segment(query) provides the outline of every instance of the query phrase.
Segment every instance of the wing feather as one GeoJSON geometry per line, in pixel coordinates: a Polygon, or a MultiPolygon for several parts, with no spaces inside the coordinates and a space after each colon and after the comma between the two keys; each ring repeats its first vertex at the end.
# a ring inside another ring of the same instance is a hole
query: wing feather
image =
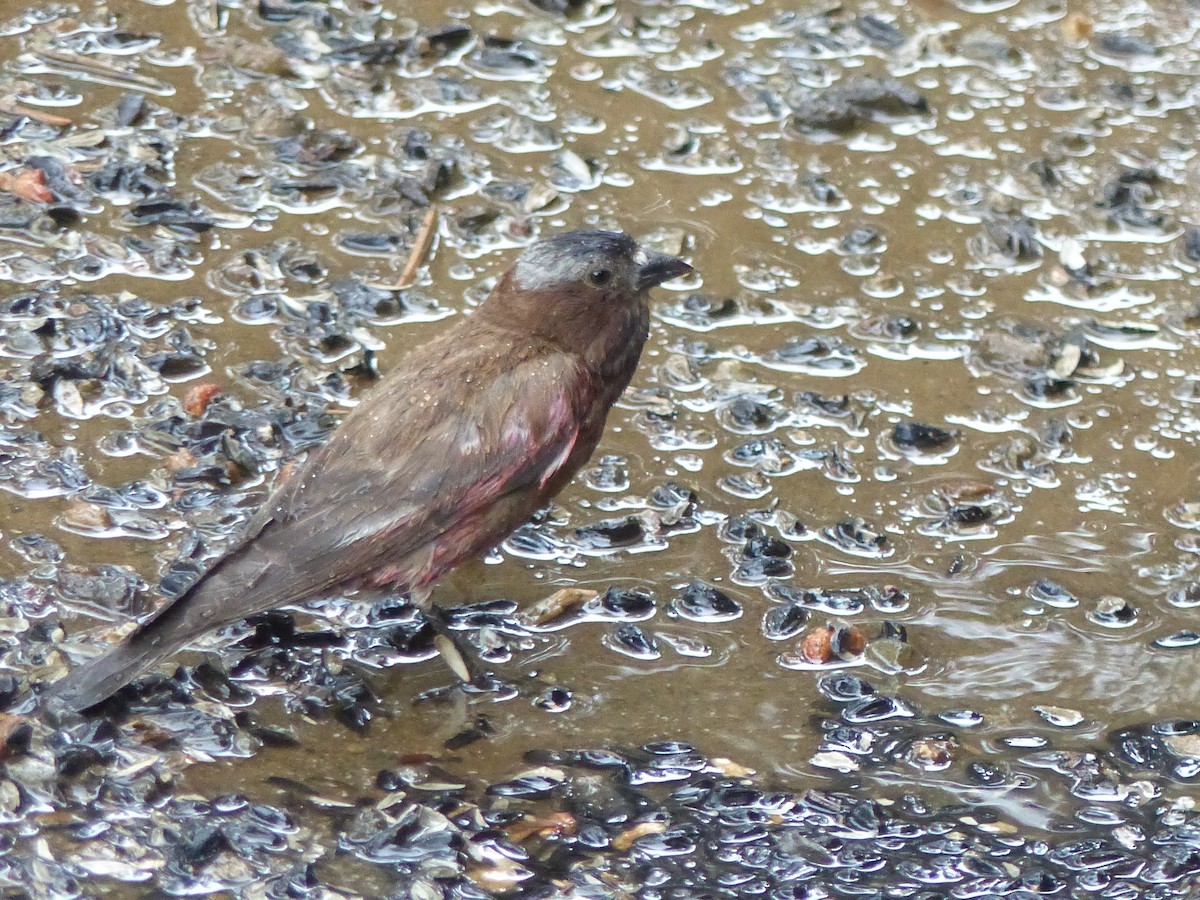
{"type": "Polygon", "coordinates": [[[545,487],[569,462],[579,437],[580,405],[587,400],[590,378],[572,355],[534,354],[513,366],[511,356],[493,373],[484,364],[469,393],[441,390],[433,395],[419,378],[364,399],[326,446],[321,447],[271,500],[269,518],[231,564],[255,595],[246,604],[264,608],[361,579],[415,557],[438,560],[444,570],[459,561],[434,553],[439,537],[465,523],[485,520],[492,529],[513,527],[543,504],[545,487]],[[488,506],[522,491],[529,495],[528,504],[510,504],[506,517],[521,516],[510,526],[479,515],[488,506]]]}

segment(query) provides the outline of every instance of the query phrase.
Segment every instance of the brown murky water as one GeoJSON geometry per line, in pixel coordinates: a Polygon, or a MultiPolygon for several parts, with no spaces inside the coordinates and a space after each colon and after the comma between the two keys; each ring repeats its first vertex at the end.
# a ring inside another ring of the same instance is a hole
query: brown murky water
{"type": "MultiPolygon", "coordinates": [[[[299,702],[310,684],[252,680],[254,726],[288,733],[284,747],[245,734],[209,761],[184,738],[169,765],[179,794],[241,794],[283,809],[320,835],[324,816],[295,794],[295,782],[340,802],[369,792],[377,772],[429,753],[448,771],[486,785],[520,770],[527,751],[681,740],[755,770],[763,784],[988,806],[1026,838],[1097,824],[1095,804],[1121,809],[1184,798],[1197,772],[1188,722],[1200,718],[1197,606],[1197,269],[1194,96],[1200,15],[1193,5],[932,0],[913,4],[622,3],[558,17],[520,4],[127,3],[98,8],[3,6],[0,51],[6,119],[4,150],[15,174],[44,155],[60,162],[80,194],[10,202],[0,234],[0,276],[6,283],[0,355],[2,481],[0,569],[12,631],[62,616],[68,632],[50,641],[71,657],[154,597],[148,591],[98,620],[62,594],[63,573],[116,565],[154,585],[185,535],[197,532],[214,551],[271,482],[279,460],[330,427],[318,414],[351,403],[361,384],[345,372],[376,346],[381,370],[470,306],[533,235],[584,225],[621,228],[693,260],[699,275],[659,292],[649,348],[593,468],[561,495],[547,522],[443,582],[437,598],[446,605],[505,598],[527,607],[563,587],[642,589],[657,606],[637,627],[658,645],[655,660],[620,652],[617,623],[596,621],[522,635],[495,671],[518,691],[413,702],[450,679],[438,660],[389,667],[387,653],[345,661],[379,696],[363,735],[299,702]],[[266,444],[259,474],[183,484],[167,467],[171,441],[145,438],[201,382],[225,392],[215,408],[312,412],[313,431],[266,444]],[[133,355],[173,349],[200,362],[142,373],[99,405],[103,379],[34,372],[47,359],[87,358],[103,340],[43,326],[83,318],[71,304],[91,294],[115,306],[135,295],[172,314],[128,339],[133,355]],[[953,737],[947,758],[840,745],[822,675],[851,671],[953,737]],[[1118,732],[1151,733],[1172,735],[1164,760],[1102,792],[1050,764],[1050,754],[1113,754],[1118,732]],[[429,204],[439,211],[436,246],[415,287],[361,301],[331,285],[395,285],[429,204]],[[802,656],[801,636],[829,624],[861,629],[867,652],[820,664],[802,656]],[[680,592],[699,579],[737,601],[736,618],[678,615],[680,592]],[[697,511],[678,529],[650,500],[669,481],[694,490],[697,511]],[[788,602],[809,616],[801,632],[771,641],[763,618],[788,602]],[[633,514],[640,523],[607,549],[574,531],[633,514]],[[25,461],[65,457],[79,477],[30,483],[25,461]],[[93,492],[145,482],[159,499],[123,503],[93,492]],[[570,691],[569,709],[553,713],[533,702],[554,686],[570,691]],[[764,557],[746,549],[748,520],[776,542],[764,557]],[[34,534],[58,543],[62,561],[27,548],[34,534]],[[484,719],[486,738],[445,746],[484,719]],[[159,196],[183,202],[177,210],[146,209],[159,196]],[[69,525],[101,507],[103,526],[69,525]],[[990,787],[976,763],[1008,773],[990,787]]],[[[23,678],[61,671],[64,652],[28,654],[14,637],[4,670],[23,678]]],[[[365,623],[368,615],[355,603],[327,603],[302,629],[365,623]]],[[[335,881],[387,877],[325,858],[335,881]]]]}

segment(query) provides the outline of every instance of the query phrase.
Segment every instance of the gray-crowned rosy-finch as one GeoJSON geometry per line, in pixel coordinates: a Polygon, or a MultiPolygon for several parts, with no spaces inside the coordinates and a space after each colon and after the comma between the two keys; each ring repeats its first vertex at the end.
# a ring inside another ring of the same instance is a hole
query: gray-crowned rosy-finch
{"type": "Polygon", "coordinates": [[[691,271],[686,262],[642,248],[623,232],[575,231],[543,239],[527,248],[477,309],[408,356],[366,394],[325,443],[277,487],[236,543],[185,592],[108,653],[86,663],[48,690],[54,704],[77,711],[95,705],[161,659],[212,629],[272,608],[346,590],[369,589],[405,593],[424,606],[432,583],[451,568],[492,548],[556,495],[591,455],[601,437],[608,411],[630,382],[648,334],[648,289],[691,271]]]}

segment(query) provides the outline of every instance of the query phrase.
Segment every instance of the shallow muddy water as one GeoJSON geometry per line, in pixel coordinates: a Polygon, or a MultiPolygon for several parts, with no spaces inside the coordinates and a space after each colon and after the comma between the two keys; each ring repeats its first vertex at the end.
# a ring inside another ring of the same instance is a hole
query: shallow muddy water
{"type": "Polygon", "coordinates": [[[1200,490],[1197,485],[1200,320],[1195,85],[1200,69],[1200,7],[1190,3],[927,0],[910,3],[539,3],[123,2],[102,6],[0,4],[0,702],[2,706],[0,880],[7,895],[472,896],[1195,896],[1200,854],[1192,795],[1200,770],[1200,490]],[[340,597],[224,630],[89,719],[44,722],[29,687],[83,660],[219,550],[264,496],[281,466],[322,439],[378,371],[470,309],[535,236],[577,226],[616,227],[693,263],[697,274],[657,291],[648,351],[594,461],[545,513],[489,556],[445,578],[436,596],[498,677],[491,690],[456,690],[416,612],[340,597]],[[401,278],[428,228],[434,241],[411,286],[401,278]],[[549,608],[546,598],[576,587],[598,595],[549,608]]]}

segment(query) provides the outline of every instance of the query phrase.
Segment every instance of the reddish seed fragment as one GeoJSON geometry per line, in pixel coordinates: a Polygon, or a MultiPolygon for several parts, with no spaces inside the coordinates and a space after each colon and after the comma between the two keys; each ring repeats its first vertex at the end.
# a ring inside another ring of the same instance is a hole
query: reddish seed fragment
{"type": "Polygon", "coordinates": [[[183,403],[185,411],[190,415],[196,417],[202,416],[207,407],[216,397],[220,396],[222,392],[218,385],[211,383],[204,383],[192,387],[187,393],[183,403]]]}
{"type": "Polygon", "coordinates": [[[45,175],[42,170],[34,168],[23,168],[18,171],[0,172],[0,189],[32,202],[49,203],[53,201],[53,194],[45,184],[45,175]]]}

